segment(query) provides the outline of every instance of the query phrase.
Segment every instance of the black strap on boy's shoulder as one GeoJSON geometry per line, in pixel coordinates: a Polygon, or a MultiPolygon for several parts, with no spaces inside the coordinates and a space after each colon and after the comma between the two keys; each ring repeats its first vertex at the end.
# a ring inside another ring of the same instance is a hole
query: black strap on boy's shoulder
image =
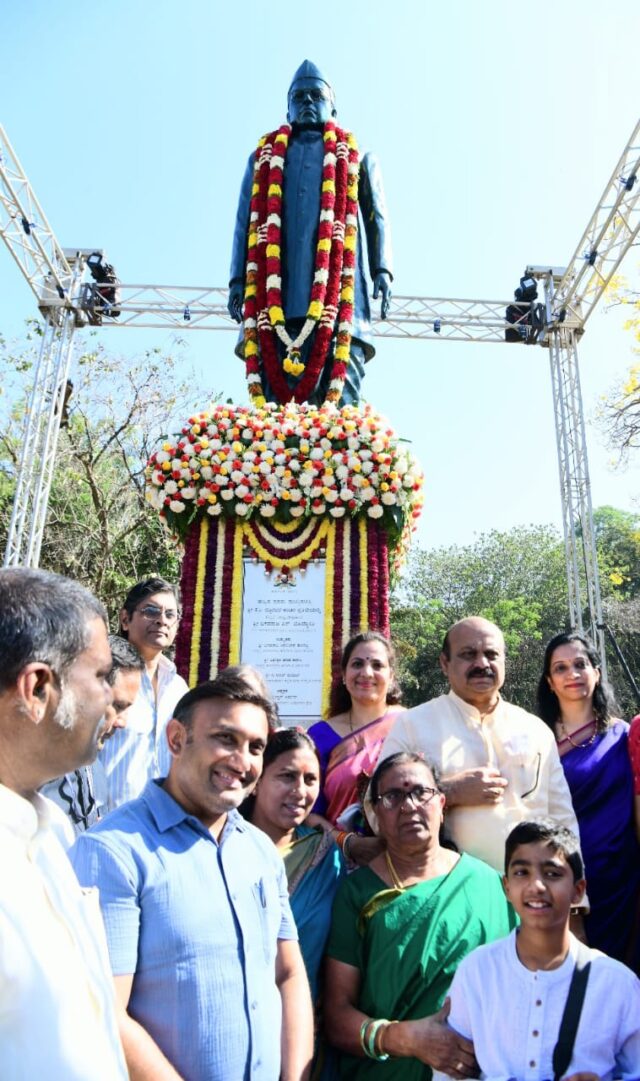
{"type": "Polygon", "coordinates": [[[589,958],[589,951],[582,943],[578,942],[576,950],[576,961],[560,1025],[558,1039],[554,1049],[552,1061],[554,1073],[554,1081],[559,1081],[565,1074],[571,1060],[584,999],[591,965],[589,958]]]}

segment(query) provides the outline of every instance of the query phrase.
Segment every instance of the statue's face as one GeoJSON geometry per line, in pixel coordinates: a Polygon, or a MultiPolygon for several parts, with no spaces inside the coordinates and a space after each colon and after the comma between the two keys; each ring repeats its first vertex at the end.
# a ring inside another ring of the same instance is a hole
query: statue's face
{"type": "Polygon", "coordinates": [[[337,114],[332,102],[330,88],[322,80],[313,78],[303,78],[296,81],[289,92],[288,103],[288,119],[290,123],[300,125],[308,125],[323,124],[337,114]]]}

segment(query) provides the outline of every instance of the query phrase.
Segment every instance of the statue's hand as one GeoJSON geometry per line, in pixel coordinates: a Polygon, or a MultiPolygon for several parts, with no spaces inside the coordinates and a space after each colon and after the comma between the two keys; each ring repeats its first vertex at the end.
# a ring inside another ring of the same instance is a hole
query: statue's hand
{"type": "Polygon", "coordinates": [[[374,279],[373,294],[373,299],[377,300],[379,295],[381,295],[381,303],[380,316],[382,320],[386,319],[389,309],[391,297],[392,296],[388,271],[381,270],[377,272],[374,279]]]}
{"type": "Polygon", "coordinates": [[[243,304],[244,288],[241,282],[235,282],[229,288],[229,292],[227,308],[230,315],[236,323],[242,323],[242,308],[243,304]]]}

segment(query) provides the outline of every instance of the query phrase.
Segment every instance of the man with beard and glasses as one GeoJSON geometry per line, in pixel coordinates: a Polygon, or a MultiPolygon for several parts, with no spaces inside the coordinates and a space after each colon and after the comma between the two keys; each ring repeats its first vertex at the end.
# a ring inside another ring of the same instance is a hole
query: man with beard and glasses
{"type": "MultiPolygon", "coordinates": [[[[75,770],[47,783],[41,790],[41,794],[56,803],[68,818],[73,836],[69,839],[89,828],[106,813],[107,797],[107,779],[101,762],[98,757],[91,765],[82,766],[75,770]]],[[[112,701],[106,708],[99,744],[100,749],[116,732],[126,728],[129,713],[141,689],[141,680],[145,665],[140,653],[125,639],[117,635],[109,635],[109,644],[112,656],[112,665],[107,681],[112,689],[112,701]]]]}
{"type": "Polygon", "coordinates": [[[505,841],[512,828],[522,820],[547,817],[579,834],[570,796],[552,733],[540,719],[503,699],[500,694],[505,678],[505,644],[501,629],[484,618],[470,617],[455,623],[446,634],[439,660],[451,688],[448,693],[400,714],[383,746],[380,761],[400,751],[422,752],[441,772],[441,787],[446,796],[446,829],[460,850],[482,859],[499,871],[502,866],[505,841]]]}
{"type": "Polygon", "coordinates": [[[111,666],[105,613],[100,603],[79,584],[53,574],[22,568],[0,569],[0,912],[0,1077],[20,1081],[38,1077],[63,1078],[67,1081],[123,1081],[128,1076],[120,1043],[104,933],[95,896],[81,890],[59,839],[67,823],[56,807],[37,792],[47,781],[95,760],[105,713],[113,694],[107,681],[111,666]]]}
{"type": "Polygon", "coordinates": [[[235,670],[194,688],[179,701],[165,732],[172,759],[168,776],[149,781],[140,797],[116,809],[76,840],[71,857],[81,884],[98,887],[117,992],[122,1039],[131,1076],[162,1081],[250,1081],[300,1081],[308,1076],[313,1048],[313,1021],[309,989],[289,902],[284,865],[271,840],[239,815],[237,808],[254,789],[262,771],[264,749],[275,714],[272,701],[264,697],[252,675],[246,678],[235,670]]]}

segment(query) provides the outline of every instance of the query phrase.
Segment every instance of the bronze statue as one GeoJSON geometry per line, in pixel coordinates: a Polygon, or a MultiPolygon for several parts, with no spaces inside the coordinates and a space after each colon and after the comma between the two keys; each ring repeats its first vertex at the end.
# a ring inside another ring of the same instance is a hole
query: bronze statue
{"type": "Polygon", "coordinates": [[[334,91],[315,64],[305,60],[294,76],[288,94],[288,124],[264,138],[250,158],[241,187],[232,252],[228,309],[235,322],[245,322],[236,351],[247,360],[249,389],[254,401],[307,401],[318,405],[327,400],[340,404],[358,404],[365,363],[376,353],[371,340],[370,309],[361,235],[363,226],[374,299],[381,297],[381,319],[386,317],[390,301],[391,263],[390,234],[379,164],[370,152],[359,156],[353,136],[337,127],[334,91]]]}

